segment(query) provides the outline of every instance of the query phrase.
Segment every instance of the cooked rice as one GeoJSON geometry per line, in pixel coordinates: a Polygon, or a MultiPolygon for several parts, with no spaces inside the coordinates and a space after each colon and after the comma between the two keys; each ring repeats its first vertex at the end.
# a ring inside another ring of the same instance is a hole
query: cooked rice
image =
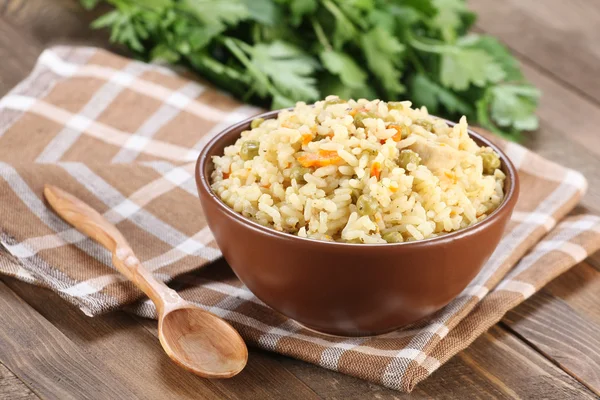
{"type": "Polygon", "coordinates": [[[411,109],[411,102],[387,103],[379,100],[369,101],[365,99],[342,101],[333,95],[313,105],[298,102],[294,110],[280,112],[277,118],[264,121],[256,128],[242,132],[240,139],[224,149],[224,156],[213,156],[212,188],[223,201],[237,212],[267,227],[304,237],[322,240],[357,243],[379,243],[422,240],[467,227],[487,217],[502,202],[505,174],[498,168],[484,171],[483,155],[499,159],[490,148],[479,147],[468,135],[466,117],[453,127],[430,115],[425,108],[411,109]],[[245,141],[255,141],[259,146],[258,155],[243,161],[241,151],[245,141]],[[420,163],[409,162],[401,168],[399,159],[401,150],[413,150],[421,157],[420,163]],[[375,206],[370,214],[357,206],[358,197],[362,196],[375,206]]]}

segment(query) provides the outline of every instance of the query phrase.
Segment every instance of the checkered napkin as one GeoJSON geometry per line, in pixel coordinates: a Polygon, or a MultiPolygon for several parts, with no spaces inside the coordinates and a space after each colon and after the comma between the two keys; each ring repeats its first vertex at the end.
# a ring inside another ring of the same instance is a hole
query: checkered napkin
{"type": "Polygon", "coordinates": [[[121,230],[145,266],[160,279],[170,282],[183,296],[231,322],[249,344],[407,392],[496,322],[507,312],[550,281],[600,247],[600,218],[589,215],[564,217],[575,206],[587,186],[583,175],[544,159],[515,144],[496,140],[519,169],[522,190],[516,209],[500,245],[484,268],[458,298],[432,317],[406,329],[373,338],[339,338],[312,333],[268,308],[241,284],[223,261],[213,263],[221,254],[207,226],[197,196],[194,178],[194,162],[201,147],[220,130],[261,110],[241,104],[202,83],[185,79],[164,68],[133,61],[93,48],[59,47],[44,51],[31,75],[0,101],[0,272],[39,286],[50,288],[91,316],[125,307],[138,315],[154,318],[157,310],[111,266],[111,254],[58,218],[44,203],[42,189],[45,182],[57,185],[87,202],[121,230]]]}

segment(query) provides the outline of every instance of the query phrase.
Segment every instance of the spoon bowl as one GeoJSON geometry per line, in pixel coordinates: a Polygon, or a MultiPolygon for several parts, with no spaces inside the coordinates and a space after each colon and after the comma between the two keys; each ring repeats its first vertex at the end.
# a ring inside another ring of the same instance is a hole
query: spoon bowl
{"type": "Polygon", "coordinates": [[[193,306],[176,309],[171,311],[159,319],[159,338],[164,350],[177,364],[193,373],[202,376],[209,376],[213,378],[229,378],[240,372],[246,364],[248,355],[246,346],[236,330],[220,318],[197,307],[193,306]],[[240,340],[232,340],[236,335],[240,340]]]}
{"type": "Polygon", "coordinates": [[[183,299],[173,290],[157,279],[143,267],[126,240],[116,227],[89,206],[74,196],[54,186],[45,185],[44,194],[48,202],[58,215],[77,229],[99,243],[112,252],[114,266],[150,298],[156,306],[159,320],[159,340],[166,353],[175,363],[197,375],[208,378],[229,378],[239,373],[246,365],[248,356],[247,347],[238,332],[229,324],[217,316],[183,299]]]}

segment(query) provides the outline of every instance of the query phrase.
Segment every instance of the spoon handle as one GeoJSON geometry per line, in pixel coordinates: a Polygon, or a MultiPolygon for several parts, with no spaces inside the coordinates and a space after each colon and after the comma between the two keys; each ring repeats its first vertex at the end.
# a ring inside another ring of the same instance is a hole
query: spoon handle
{"type": "Polygon", "coordinates": [[[45,185],[44,192],[45,197],[56,213],[78,230],[93,239],[113,253],[112,261],[117,270],[130,280],[154,302],[160,315],[164,312],[175,308],[186,303],[176,292],[154,277],[149,271],[145,269],[135,255],[129,244],[118,229],[88,205],[74,196],[52,185],[45,185]]]}

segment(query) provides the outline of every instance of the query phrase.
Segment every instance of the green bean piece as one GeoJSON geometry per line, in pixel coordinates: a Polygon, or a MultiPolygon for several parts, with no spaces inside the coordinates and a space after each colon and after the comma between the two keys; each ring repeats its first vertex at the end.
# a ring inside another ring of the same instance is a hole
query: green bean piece
{"type": "Polygon", "coordinates": [[[354,125],[358,128],[365,128],[363,120],[369,118],[376,118],[376,115],[372,112],[366,112],[362,111],[364,112],[358,112],[354,117],[354,125]]]}
{"type": "Polygon", "coordinates": [[[348,102],[342,99],[338,98],[337,99],[333,99],[325,101],[324,106],[324,108],[326,108],[331,105],[339,104],[343,104],[348,102]]]}
{"type": "Polygon", "coordinates": [[[358,213],[363,216],[365,215],[370,216],[374,215],[377,211],[379,204],[377,200],[372,197],[368,195],[361,195],[357,200],[356,204],[358,213]]]}
{"type": "Polygon", "coordinates": [[[381,237],[388,243],[400,243],[404,241],[404,239],[401,233],[399,232],[389,232],[385,234],[381,237]]]}
{"type": "Polygon", "coordinates": [[[352,188],[351,197],[352,202],[356,204],[358,200],[358,199],[361,195],[361,190],[356,188],[352,188]]]}
{"type": "Polygon", "coordinates": [[[250,125],[251,129],[254,129],[259,127],[264,121],[264,119],[262,118],[254,118],[256,119],[252,120],[250,125]]]}
{"type": "Polygon", "coordinates": [[[417,166],[420,164],[421,160],[420,156],[415,152],[413,150],[407,149],[406,150],[402,150],[399,155],[398,162],[398,164],[401,168],[406,169],[409,164],[414,164],[417,166]]]}
{"type": "Polygon", "coordinates": [[[243,141],[240,152],[240,156],[244,161],[251,160],[259,154],[259,149],[260,145],[258,141],[251,140],[243,141]]]}
{"type": "Polygon", "coordinates": [[[500,160],[499,155],[492,150],[487,151],[483,151],[480,155],[482,158],[483,169],[483,173],[487,175],[493,175],[496,169],[500,168],[501,164],[500,160]]]}

